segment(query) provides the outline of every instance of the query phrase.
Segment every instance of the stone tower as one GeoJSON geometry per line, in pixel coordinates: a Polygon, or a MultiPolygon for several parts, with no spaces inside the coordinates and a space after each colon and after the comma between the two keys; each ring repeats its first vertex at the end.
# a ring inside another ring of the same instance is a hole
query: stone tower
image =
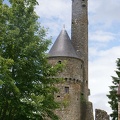
{"type": "Polygon", "coordinates": [[[57,85],[57,86],[60,90],[60,92],[59,93],[55,95],[57,101],[59,101],[63,104],[61,104],[61,109],[59,109],[55,112],[61,117],[62,120],[80,120],[81,115],[80,103],[80,98],[82,93],[81,92],[81,86],[83,78],[83,66],[82,68],[83,63],[81,59],[79,59],[72,45],[69,37],[65,29],[63,29],[59,35],[57,39],[54,44],[49,53],[50,57],[49,58],[49,62],[54,65],[54,64],[58,64],[65,63],[65,67],[63,72],[61,73],[59,73],[58,77],[66,79],[64,80],[66,81],[62,83],[57,85]]]}
{"type": "Polygon", "coordinates": [[[88,0],[72,0],[72,23],[71,27],[72,29],[71,31],[72,35],[71,33],[71,38],[73,46],[74,47],[76,52],[80,59],[82,59],[84,63],[84,78],[83,83],[84,81],[83,92],[87,100],[88,98],[88,0]]]}
{"type": "Polygon", "coordinates": [[[61,102],[61,108],[55,111],[58,116],[60,116],[61,120],[93,120],[92,105],[88,100],[89,91],[88,88],[88,26],[87,7],[87,0],[72,0],[72,21],[71,25],[72,29],[71,41],[64,27],[62,31],[61,31],[58,37],[49,52],[49,60],[50,64],[54,65],[55,64],[59,64],[64,63],[65,67],[62,73],[59,73],[58,77],[63,78],[64,78],[65,82],[63,83],[58,84],[57,86],[60,90],[60,92],[55,95],[56,100],[61,102]]]}

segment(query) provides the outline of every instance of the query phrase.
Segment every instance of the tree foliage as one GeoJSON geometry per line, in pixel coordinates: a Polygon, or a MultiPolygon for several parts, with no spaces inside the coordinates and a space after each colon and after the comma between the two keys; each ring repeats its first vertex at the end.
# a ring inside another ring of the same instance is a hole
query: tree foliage
{"type": "Polygon", "coordinates": [[[118,120],[118,101],[117,92],[119,84],[120,78],[120,58],[116,61],[117,65],[117,70],[115,71],[117,76],[116,77],[112,76],[112,82],[113,84],[109,87],[110,89],[109,94],[107,96],[109,99],[108,103],[109,103],[112,110],[112,113],[110,115],[112,119],[113,120],[118,120]]]}
{"type": "Polygon", "coordinates": [[[35,6],[38,4],[36,0],[8,0],[9,4],[5,4],[4,0],[0,0],[0,120],[41,120],[49,118],[53,120],[57,120],[58,118],[53,111],[60,106],[58,103],[54,101],[54,92],[57,92],[57,90],[54,86],[60,79],[53,79],[57,72],[62,69],[62,65],[58,65],[54,67],[48,64],[47,59],[46,53],[49,43],[50,45],[50,40],[46,38],[46,31],[38,22],[38,17],[34,10],[35,6]]]}

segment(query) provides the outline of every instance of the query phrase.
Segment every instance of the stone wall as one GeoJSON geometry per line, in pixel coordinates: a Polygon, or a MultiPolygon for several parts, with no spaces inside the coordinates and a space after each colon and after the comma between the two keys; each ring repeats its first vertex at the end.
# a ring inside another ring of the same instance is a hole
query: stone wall
{"type": "Polygon", "coordinates": [[[86,118],[85,120],[94,120],[93,111],[93,106],[91,102],[87,102],[87,111],[86,109],[87,113],[86,118]]]}
{"type": "Polygon", "coordinates": [[[80,85],[79,81],[78,83],[74,83],[71,81],[66,81],[62,84],[59,84],[57,85],[60,90],[60,92],[55,95],[55,98],[57,102],[58,100],[61,104],[61,105],[60,109],[56,110],[56,112],[55,112],[61,119],[62,120],[80,120],[80,115],[81,117],[80,110],[80,88],[81,90],[80,85]]]}
{"type": "Polygon", "coordinates": [[[96,109],[95,112],[95,120],[110,120],[109,117],[109,116],[106,111],[98,109],[96,109]]]}
{"type": "Polygon", "coordinates": [[[61,64],[61,63],[65,64],[65,66],[63,72],[59,73],[57,77],[64,78],[65,81],[56,85],[59,90],[60,90],[59,93],[55,94],[55,100],[61,103],[61,105],[60,109],[56,110],[55,112],[61,119],[62,120],[81,120],[81,106],[80,108],[81,104],[80,105],[81,98],[81,94],[83,94],[81,90],[81,85],[83,81],[83,65],[81,60],[79,59],[67,57],[50,57],[48,62],[54,66],[56,64],[61,64]]]}
{"type": "Polygon", "coordinates": [[[56,77],[64,78],[68,80],[69,79],[70,80],[74,80],[83,82],[83,67],[84,67],[83,63],[80,59],[68,57],[61,57],[57,56],[59,57],[49,57],[49,63],[54,66],[56,64],[65,64],[63,71],[64,72],[58,73],[58,76],[56,77]]]}

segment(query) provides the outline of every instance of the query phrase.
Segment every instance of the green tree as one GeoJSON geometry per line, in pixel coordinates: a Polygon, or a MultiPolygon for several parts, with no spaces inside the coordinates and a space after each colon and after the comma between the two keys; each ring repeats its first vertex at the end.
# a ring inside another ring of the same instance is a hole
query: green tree
{"type": "Polygon", "coordinates": [[[38,17],[34,10],[35,6],[38,4],[36,0],[8,0],[9,4],[5,4],[4,0],[0,0],[0,120],[41,120],[49,118],[53,120],[57,120],[58,118],[53,111],[60,106],[58,103],[54,101],[54,93],[58,91],[56,87],[53,86],[61,80],[52,78],[57,74],[57,71],[61,71],[62,65],[57,65],[53,67],[47,62],[47,57],[45,53],[47,50],[49,43],[50,45],[50,40],[46,38],[46,31],[38,22],[38,17]]]}
{"type": "Polygon", "coordinates": [[[110,89],[109,94],[107,96],[109,99],[108,103],[109,103],[112,110],[112,113],[110,115],[112,119],[113,120],[118,120],[118,101],[117,92],[119,84],[120,78],[120,58],[118,58],[116,62],[117,64],[117,70],[115,71],[117,76],[116,77],[112,76],[112,83],[114,84],[109,87],[110,89]]]}

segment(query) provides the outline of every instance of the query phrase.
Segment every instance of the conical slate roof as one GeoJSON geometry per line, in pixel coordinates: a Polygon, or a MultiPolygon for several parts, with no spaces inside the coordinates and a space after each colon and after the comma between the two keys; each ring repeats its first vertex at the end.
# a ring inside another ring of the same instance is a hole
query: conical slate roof
{"type": "Polygon", "coordinates": [[[49,52],[49,57],[53,57],[62,56],[71,57],[78,58],[78,57],[73,47],[70,39],[66,30],[64,28],[60,33],[52,47],[50,51],[49,52]]]}

